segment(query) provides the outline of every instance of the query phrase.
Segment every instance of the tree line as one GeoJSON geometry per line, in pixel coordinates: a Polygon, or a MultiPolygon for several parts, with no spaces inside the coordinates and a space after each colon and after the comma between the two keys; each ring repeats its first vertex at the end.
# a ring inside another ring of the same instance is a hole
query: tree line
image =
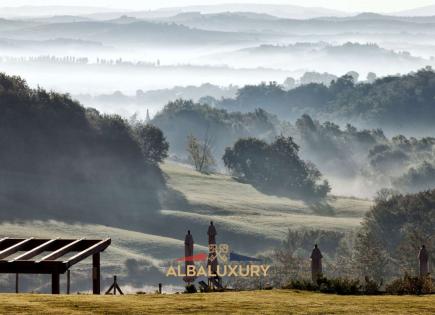
{"type": "MultiPolygon", "coordinates": [[[[433,101],[435,94],[435,73],[432,68],[427,67],[418,71],[403,75],[396,75],[378,78],[372,73],[366,82],[357,82],[356,74],[349,73],[343,76],[332,80],[320,78],[324,82],[307,84],[288,89],[275,82],[265,83],[257,85],[248,85],[239,89],[235,98],[227,98],[220,100],[214,100],[214,104],[218,107],[234,111],[248,112],[257,108],[261,108],[271,113],[287,119],[294,119],[306,113],[318,119],[342,121],[352,121],[371,126],[382,126],[397,130],[424,130],[432,127],[435,116],[433,101]],[[413,117],[413,124],[409,127],[409,117],[413,117]]],[[[292,83],[286,81],[287,85],[292,83]]]]}
{"type": "Polygon", "coordinates": [[[165,189],[165,182],[158,164],[167,156],[169,146],[161,130],[155,127],[139,122],[132,124],[119,116],[102,114],[91,108],[86,109],[67,95],[50,92],[40,88],[31,89],[21,77],[10,76],[0,73],[0,169],[1,175],[0,190],[1,194],[0,206],[8,211],[1,214],[2,219],[33,218],[37,219],[52,218],[119,225],[132,223],[131,217],[141,213],[149,213],[159,208],[158,192],[165,189]]]}

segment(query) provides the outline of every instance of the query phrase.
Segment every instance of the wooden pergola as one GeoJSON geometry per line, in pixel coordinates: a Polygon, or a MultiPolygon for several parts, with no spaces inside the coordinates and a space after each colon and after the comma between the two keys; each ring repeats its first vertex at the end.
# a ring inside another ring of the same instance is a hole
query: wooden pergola
{"type": "Polygon", "coordinates": [[[18,274],[52,274],[52,294],[60,294],[60,275],[68,271],[68,288],[69,286],[69,268],[88,257],[92,256],[93,267],[92,272],[93,294],[100,294],[100,253],[106,249],[111,243],[111,238],[101,240],[91,239],[62,239],[58,238],[54,239],[24,238],[7,238],[0,238],[0,273],[15,273],[17,276],[17,292],[18,290],[18,274]]]}

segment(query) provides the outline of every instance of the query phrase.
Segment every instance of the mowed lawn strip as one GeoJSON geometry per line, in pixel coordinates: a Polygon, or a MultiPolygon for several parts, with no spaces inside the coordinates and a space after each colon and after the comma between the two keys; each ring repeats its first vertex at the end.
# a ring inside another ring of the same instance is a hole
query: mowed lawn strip
{"type": "Polygon", "coordinates": [[[343,296],[283,290],[235,292],[200,294],[144,295],[108,296],[76,295],[62,295],[58,296],[29,294],[0,294],[0,314],[6,314],[214,314],[218,313],[223,314],[359,314],[435,314],[435,295],[419,296],[343,296]]]}

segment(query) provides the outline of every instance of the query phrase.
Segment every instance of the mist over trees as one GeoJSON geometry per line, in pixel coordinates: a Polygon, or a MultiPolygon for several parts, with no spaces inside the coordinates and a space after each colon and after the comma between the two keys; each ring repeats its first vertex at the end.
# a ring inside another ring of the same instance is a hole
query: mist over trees
{"type": "Polygon", "coordinates": [[[435,166],[426,161],[424,161],[419,165],[415,167],[411,167],[407,172],[397,178],[393,179],[393,186],[402,191],[417,192],[426,190],[435,187],[435,166]]]}
{"type": "Polygon", "coordinates": [[[131,224],[133,217],[150,213],[159,208],[158,192],[165,189],[165,183],[158,164],[166,155],[169,146],[158,128],[139,124],[132,128],[122,117],[101,114],[93,109],[86,109],[66,95],[46,91],[42,89],[30,89],[22,78],[0,74],[0,170],[1,174],[0,189],[0,204],[7,212],[0,213],[3,220],[24,218],[47,219],[60,219],[68,221],[96,222],[119,226],[131,224]]]}
{"type": "Polygon", "coordinates": [[[129,104],[134,104],[141,107],[148,106],[161,106],[171,101],[174,101],[181,98],[192,100],[196,102],[212,104],[205,101],[207,99],[220,99],[223,97],[233,97],[238,89],[236,86],[221,87],[207,83],[205,83],[198,86],[178,86],[168,89],[161,89],[144,91],[141,89],[137,90],[133,95],[129,95],[125,94],[120,91],[116,91],[110,94],[100,94],[94,96],[90,94],[84,94],[72,95],[79,101],[88,105],[95,105],[108,107],[113,105],[122,106],[129,104]]]}
{"type": "MultiPolygon", "coordinates": [[[[309,273],[309,253],[315,242],[323,250],[326,276],[384,279],[400,276],[416,269],[416,255],[422,243],[434,249],[435,169],[435,71],[428,65],[435,66],[435,17],[387,16],[369,13],[343,17],[333,17],[338,12],[326,11],[321,19],[289,19],[286,7],[248,6],[256,12],[240,12],[246,5],[223,5],[225,12],[188,12],[183,8],[154,11],[47,17],[47,8],[34,8],[42,17],[38,18],[19,12],[21,17],[0,20],[0,68],[5,72],[19,74],[28,81],[0,73],[0,217],[4,226],[15,220],[40,221],[39,228],[53,218],[59,227],[71,226],[70,234],[91,230],[96,222],[103,231],[112,226],[113,239],[122,239],[122,250],[115,253],[117,268],[127,256],[135,259],[126,262],[127,277],[136,285],[172,282],[159,273],[167,258],[179,257],[174,250],[188,226],[196,236],[205,231],[207,215],[219,225],[219,241],[230,241],[235,250],[251,255],[277,245],[289,226],[293,228],[273,255],[265,254],[267,260],[273,261],[277,276],[287,280],[309,273]],[[75,229],[70,223],[93,223],[89,229],[75,229]],[[195,171],[168,160],[191,164],[195,171]],[[69,91],[72,96],[51,91],[69,91]],[[361,225],[362,217],[373,204],[361,225]]],[[[435,263],[433,249],[429,263],[435,263]]]]}
{"type": "Polygon", "coordinates": [[[435,188],[435,183],[432,171],[435,159],[435,139],[431,137],[417,138],[398,135],[390,138],[385,135],[382,129],[358,129],[349,123],[343,128],[329,121],[321,122],[313,119],[308,115],[304,115],[296,120],[295,124],[284,130],[284,134],[294,136],[295,140],[301,147],[301,156],[314,162],[327,178],[337,177],[349,182],[355,180],[360,181],[371,188],[373,193],[383,187],[391,187],[404,192],[415,192],[435,188]]]}
{"type": "Polygon", "coordinates": [[[295,121],[294,129],[289,132],[294,133],[296,140],[301,146],[304,155],[316,163],[321,164],[324,170],[335,175],[347,177],[355,176],[360,170],[366,159],[367,154],[372,147],[379,143],[388,142],[381,129],[371,130],[359,130],[355,127],[349,124],[344,129],[332,122],[328,121],[322,123],[305,114],[295,121]]]}
{"type": "MultiPolygon", "coordinates": [[[[328,278],[336,277],[343,279],[365,279],[365,286],[373,280],[376,288],[371,294],[379,293],[379,289],[393,279],[416,276],[419,267],[417,256],[422,244],[429,248],[433,248],[435,240],[435,206],[435,190],[421,192],[414,194],[404,195],[388,189],[382,189],[378,193],[372,208],[365,216],[361,227],[350,233],[324,230],[290,230],[280,246],[274,251],[272,267],[272,280],[282,285],[298,279],[307,279],[310,275],[310,267],[307,258],[314,243],[318,243],[323,255],[324,275],[328,278]]],[[[432,250],[429,254],[429,265],[435,264],[435,255],[432,250]]]]}
{"type": "Polygon", "coordinates": [[[227,112],[226,110],[214,108],[208,105],[204,105],[186,100],[179,100],[169,103],[158,113],[152,118],[152,124],[161,129],[170,145],[170,153],[181,158],[187,156],[186,149],[187,141],[189,136],[193,136],[201,141],[207,133],[213,140],[214,155],[221,156],[227,146],[231,145],[240,138],[254,136],[264,139],[271,139],[276,136],[276,131],[275,127],[278,123],[278,119],[273,115],[269,114],[262,109],[258,109],[250,113],[227,112]]]}
{"type": "MultiPolygon", "coordinates": [[[[356,251],[355,259],[360,268],[360,273],[364,276],[369,276],[379,279],[384,277],[400,276],[406,273],[413,274],[418,266],[416,256],[421,245],[425,245],[429,248],[433,248],[435,240],[435,190],[421,192],[416,194],[404,195],[384,190],[375,199],[376,203],[370,212],[366,215],[362,227],[357,236],[355,245],[356,251]]],[[[430,265],[435,264],[435,256],[432,250],[430,257],[430,265]]]]}
{"type": "Polygon", "coordinates": [[[435,115],[433,100],[435,96],[435,72],[429,67],[416,72],[400,76],[389,76],[377,79],[371,83],[365,82],[357,83],[352,75],[346,75],[331,82],[329,86],[323,84],[313,83],[303,85],[287,91],[274,82],[257,85],[248,85],[240,89],[234,99],[225,99],[216,103],[216,106],[230,110],[247,112],[259,107],[271,113],[277,114],[286,119],[293,119],[305,113],[309,114],[315,118],[357,123],[361,125],[376,127],[380,126],[397,131],[418,131],[423,132],[432,128],[435,115]],[[413,125],[409,125],[409,117],[413,117],[413,125]]]}
{"type": "MultiPolygon", "coordinates": [[[[392,187],[404,192],[416,192],[419,188],[428,189],[435,187],[429,171],[435,163],[435,140],[429,137],[421,138],[407,137],[400,135],[390,138],[385,135],[382,129],[359,129],[350,123],[343,127],[330,121],[320,122],[305,113],[293,123],[281,120],[262,109],[257,109],[250,113],[231,112],[206,105],[183,100],[178,100],[170,103],[153,118],[152,123],[163,131],[170,145],[170,155],[185,161],[189,161],[194,165],[192,154],[187,151],[189,137],[194,137],[199,145],[207,133],[212,139],[213,150],[209,150],[218,170],[223,170],[222,156],[226,148],[234,145],[239,139],[253,137],[266,142],[272,142],[278,134],[293,138],[300,148],[301,159],[312,161],[330,181],[335,192],[354,193],[358,196],[369,197],[383,187],[392,187]],[[346,182],[356,182],[361,188],[357,191],[345,190],[346,182]],[[420,165],[426,165],[424,172],[420,165]]],[[[246,97],[255,99],[260,107],[261,96],[253,97],[251,93],[246,93],[246,97]]],[[[341,83],[352,82],[349,78],[341,83]]],[[[280,89],[276,84],[273,89],[280,89]]],[[[250,90],[246,87],[243,91],[250,90]]],[[[268,89],[266,85],[262,87],[268,89]]]]}

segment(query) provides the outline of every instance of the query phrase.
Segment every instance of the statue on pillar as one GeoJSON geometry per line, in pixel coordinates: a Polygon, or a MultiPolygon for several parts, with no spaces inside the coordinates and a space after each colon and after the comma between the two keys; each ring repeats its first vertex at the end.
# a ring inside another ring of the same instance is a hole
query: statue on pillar
{"type": "Polygon", "coordinates": [[[216,244],[216,236],[217,234],[216,229],[213,223],[213,221],[211,221],[208,230],[207,235],[208,233],[208,244],[216,244]]]}
{"type": "Polygon", "coordinates": [[[319,249],[317,244],[315,244],[314,248],[311,255],[311,264],[312,276],[312,280],[315,284],[316,283],[318,278],[322,275],[322,261],[321,261],[323,257],[320,250],[319,249]]]}
{"type": "Polygon", "coordinates": [[[429,272],[428,263],[429,259],[429,255],[427,250],[426,249],[425,245],[422,245],[421,249],[420,249],[418,257],[419,261],[419,273],[422,278],[427,276],[429,272]]]}
{"type": "MultiPolygon", "coordinates": [[[[191,257],[193,256],[194,248],[194,242],[193,237],[189,229],[185,237],[185,243],[184,241],[185,247],[185,258],[186,256],[185,265],[185,272],[187,273],[188,266],[190,265],[194,265],[194,263],[191,257]]],[[[184,282],[190,283],[194,281],[194,277],[187,277],[188,276],[184,277],[184,282]]]]}

